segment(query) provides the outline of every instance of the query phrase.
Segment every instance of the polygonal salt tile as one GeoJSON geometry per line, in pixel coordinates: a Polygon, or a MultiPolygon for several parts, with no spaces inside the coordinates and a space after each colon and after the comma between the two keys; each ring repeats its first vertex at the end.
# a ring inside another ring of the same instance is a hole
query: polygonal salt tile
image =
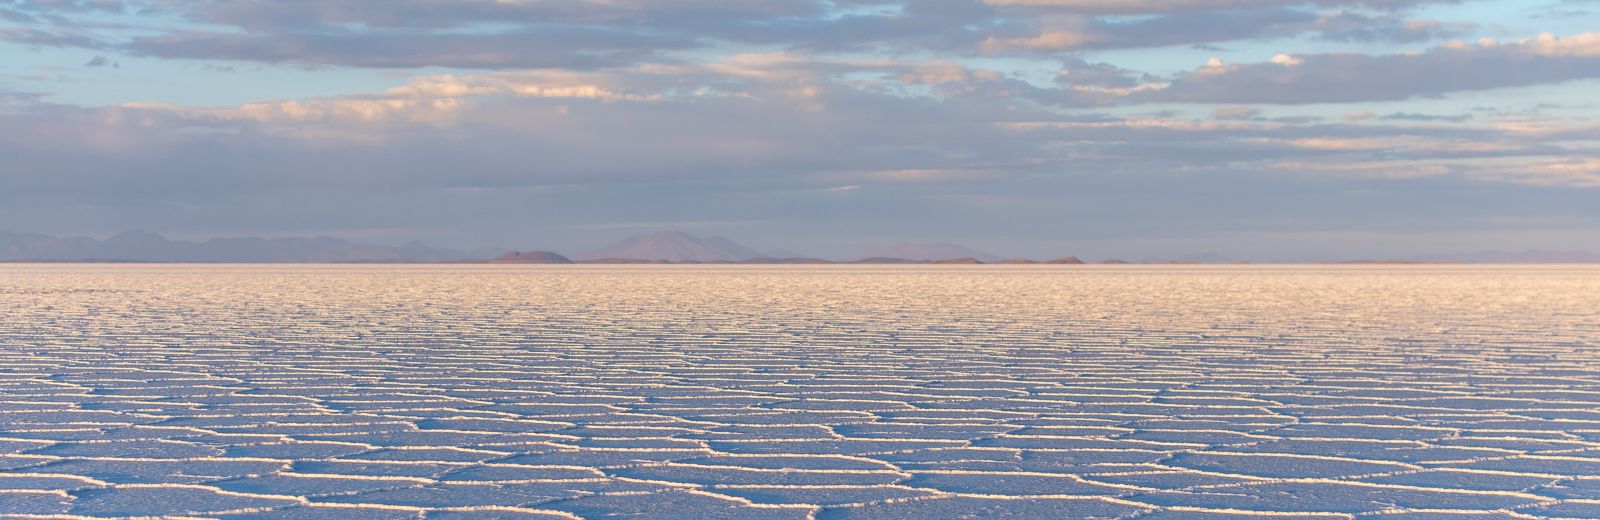
{"type": "Polygon", "coordinates": [[[251,445],[231,446],[224,448],[224,457],[240,457],[271,458],[293,460],[326,459],[366,451],[370,449],[359,445],[330,442],[288,442],[251,445]]]}
{"type": "Polygon", "coordinates": [[[768,454],[823,454],[864,455],[919,450],[942,447],[959,447],[966,443],[955,441],[919,440],[905,439],[882,440],[847,439],[843,440],[792,441],[785,440],[728,442],[730,441],[710,441],[711,449],[729,453],[768,454]]]}
{"type": "Polygon", "coordinates": [[[27,490],[29,491],[3,490],[0,494],[0,515],[46,515],[67,513],[71,507],[72,497],[58,491],[27,490]]]}
{"type": "Polygon", "coordinates": [[[1172,443],[1196,443],[1214,446],[1259,442],[1262,438],[1257,435],[1245,433],[1226,431],[1183,431],[1164,430],[1160,431],[1140,431],[1131,433],[1123,437],[1128,439],[1172,443]]]}
{"type": "Polygon", "coordinates": [[[1267,434],[1285,437],[1300,437],[1389,440],[1437,440],[1454,436],[1457,430],[1440,428],[1425,428],[1412,425],[1377,426],[1357,424],[1297,424],[1269,431],[1267,434]]]}
{"type": "Polygon", "coordinates": [[[307,436],[303,439],[339,442],[360,443],[383,447],[471,446],[496,444],[528,443],[554,440],[560,438],[541,434],[531,434],[491,432],[434,430],[398,430],[350,435],[326,436],[307,436]]]}
{"type": "Polygon", "coordinates": [[[1535,499],[1518,496],[1477,492],[1426,491],[1415,489],[1335,482],[1287,483],[1256,484],[1211,490],[1197,490],[1193,492],[1155,492],[1129,496],[1131,500],[1163,506],[1184,506],[1252,511],[1355,513],[1370,513],[1398,508],[1422,509],[1495,510],[1523,506],[1539,502],[1535,499]]]}
{"type": "Polygon", "coordinates": [[[856,470],[873,471],[894,470],[893,465],[877,460],[840,456],[805,456],[759,455],[749,456],[715,455],[677,461],[685,464],[704,465],[733,466],[751,468],[779,469],[834,470],[856,470]]]}
{"type": "Polygon", "coordinates": [[[669,490],[649,494],[595,495],[543,504],[539,508],[566,511],[585,518],[693,518],[697,520],[804,520],[810,517],[811,508],[762,507],[749,505],[718,496],[675,490],[669,490]]]}
{"type": "Polygon", "coordinates": [[[361,493],[373,491],[423,486],[428,483],[401,479],[394,480],[361,478],[335,475],[306,475],[290,473],[282,473],[220,482],[211,485],[224,490],[248,493],[312,497],[317,496],[361,493]]]}
{"type": "Polygon", "coordinates": [[[1600,458],[1549,456],[1525,456],[1502,459],[1493,459],[1462,463],[1441,464],[1445,467],[1487,470],[1549,474],[1571,476],[1600,476],[1600,458]]]}
{"type": "Polygon", "coordinates": [[[1095,471],[1109,471],[1102,468],[1126,465],[1148,464],[1168,458],[1171,453],[1158,451],[1140,450],[1026,450],[1021,453],[1019,466],[1028,471],[1063,473],[1075,473],[1095,471]]]}
{"type": "Polygon", "coordinates": [[[1519,509],[1518,512],[1544,517],[1557,518],[1586,519],[1600,518],[1600,503],[1592,502],[1566,502],[1564,503],[1544,505],[1519,509]]]}
{"type": "Polygon", "coordinates": [[[1573,499],[1600,500],[1600,478],[1563,480],[1554,485],[1540,488],[1532,492],[1537,494],[1562,499],[1573,499]]]}
{"type": "Polygon", "coordinates": [[[1087,480],[1109,484],[1133,486],[1158,489],[1181,489],[1196,486],[1202,486],[1243,483],[1255,480],[1247,477],[1238,477],[1179,471],[1163,471],[1155,472],[1142,471],[1130,473],[1100,474],[1084,475],[1087,480]]]}
{"type": "Polygon", "coordinates": [[[30,440],[8,439],[0,440],[0,454],[11,454],[34,450],[50,446],[54,442],[49,440],[40,440],[34,441],[30,440]]]}
{"type": "Polygon", "coordinates": [[[316,498],[316,502],[378,504],[416,507],[445,508],[466,505],[522,506],[603,493],[651,492],[661,490],[661,486],[611,481],[596,482],[568,482],[489,484],[461,484],[457,483],[379,491],[350,496],[333,496],[316,498]]]}
{"type": "Polygon", "coordinates": [[[1035,499],[1023,500],[957,497],[926,499],[869,505],[863,507],[826,509],[817,515],[818,520],[844,520],[855,519],[894,520],[899,519],[914,520],[940,518],[949,519],[1051,519],[1106,520],[1122,518],[1150,509],[1124,504],[1092,499],[1035,499]]]}
{"type": "Polygon", "coordinates": [[[958,461],[976,460],[998,462],[1016,462],[1021,460],[1020,451],[1008,449],[948,448],[934,448],[922,450],[874,455],[869,457],[895,464],[910,463],[922,463],[937,464],[958,461]]]}
{"type": "Polygon", "coordinates": [[[84,487],[102,485],[98,480],[83,477],[79,477],[33,474],[16,474],[0,473],[0,490],[69,490],[84,487]]]}
{"type": "Polygon", "coordinates": [[[717,493],[742,498],[756,503],[810,505],[826,507],[847,506],[938,495],[935,491],[909,488],[902,486],[856,486],[844,487],[831,485],[826,487],[803,487],[781,486],[761,487],[757,486],[745,487],[716,487],[711,490],[717,493]]]}
{"type": "Polygon", "coordinates": [[[685,452],[648,450],[637,451],[633,450],[613,451],[561,451],[549,453],[522,455],[509,458],[496,462],[510,464],[535,465],[563,465],[597,467],[607,467],[633,465],[655,462],[689,459],[703,457],[709,453],[702,451],[685,452]]]}
{"type": "Polygon", "coordinates": [[[141,486],[77,491],[72,494],[76,497],[70,510],[73,514],[101,516],[192,515],[295,505],[303,502],[287,497],[276,497],[230,493],[202,487],[155,486],[145,487],[141,486]]]}
{"type": "Polygon", "coordinates": [[[1036,495],[1077,495],[1081,496],[1104,495],[1109,496],[1130,494],[1130,490],[1122,487],[1085,481],[1072,475],[961,472],[957,473],[919,473],[901,484],[916,488],[924,488],[953,493],[1013,496],[1036,495]]]}
{"type": "Polygon", "coordinates": [[[466,509],[462,510],[438,510],[428,511],[423,518],[427,520],[576,520],[574,516],[569,513],[551,511],[546,513],[535,510],[517,510],[484,508],[479,510],[466,509]]]}
{"type": "Polygon", "coordinates": [[[885,471],[868,473],[860,472],[831,472],[824,470],[792,470],[788,469],[772,470],[764,469],[760,470],[727,466],[692,466],[670,465],[611,469],[610,473],[618,477],[667,482],[708,485],[876,485],[893,483],[903,479],[901,475],[885,471]]]}
{"type": "Polygon", "coordinates": [[[1167,510],[1156,510],[1137,516],[1141,520],[1266,520],[1278,518],[1290,518],[1294,520],[1349,520],[1350,516],[1342,514],[1329,514],[1321,515],[1313,513],[1303,513],[1288,517],[1241,511],[1227,512],[1223,511],[1211,512],[1204,512],[1188,510],[1177,511],[1167,510]]]}
{"type": "Polygon", "coordinates": [[[595,469],[566,467],[536,467],[491,465],[489,466],[476,466],[449,473],[440,477],[440,481],[451,482],[457,481],[478,482],[544,480],[567,480],[605,478],[604,474],[595,469]]]}
{"type": "Polygon", "coordinates": [[[404,461],[463,462],[472,463],[507,457],[508,453],[445,447],[426,447],[428,448],[382,449],[341,457],[345,460],[404,461]]]}
{"type": "Polygon", "coordinates": [[[834,431],[843,436],[861,438],[898,438],[923,439],[967,440],[990,437],[1010,431],[1017,428],[1000,425],[935,425],[871,423],[867,424],[842,425],[835,427],[834,431]]]}
{"type": "Polygon", "coordinates": [[[576,427],[566,429],[555,432],[561,435],[589,438],[654,438],[671,437],[701,433],[705,430],[672,426],[603,425],[581,425],[576,427]]]}
{"type": "Polygon", "coordinates": [[[738,426],[720,426],[716,427],[704,426],[709,430],[703,433],[691,433],[682,435],[681,438],[692,439],[717,440],[755,440],[777,438],[800,439],[810,438],[819,439],[827,439],[834,438],[833,431],[827,427],[818,425],[778,425],[774,426],[740,425],[738,426]]]}
{"type": "Polygon", "coordinates": [[[148,424],[162,421],[162,417],[150,416],[141,416],[111,411],[77,410],[59,410],[57,411],[10,411],[0,414],[0,427],[13,428],[20,426],[39,426],[55,428],[71,425],[77,425],[93,427],[104,426],[110,427],[137,424],[148,424]]]}
{"type": "Polygon", "coordinates": [[[223,450],[207,446],[185,442],[173,441],[155,441],[135,440],[130,441],[80,442],[62,443],[32,451],[33,454],[67,457],[106,457],[180,459],[218,456],[223,454],[223,450]]]}
{"type": "Polygon", "coordinates": [[[284,463],[267,461],[193,460],[111,460],[69,459],[30,469],[31,472],[57,473],[85,476],[108,482],[127,484],[149,484],[168,483],[179,484],[204,482],[237,477],[272,473],[284,468],[284,463]]]}
{"type": "Polygon", "coordinates": [[[417,422],[417,427],[426,430],[459,430],[471,432],[504,433],[551,432],[573,426],[568,423],[550,421],[473,418],[463,418],[461,419],[430,419],[417,422]]]}
{"type": "Polygon", "coordinates": [[[1008,433],[1012,435],[1035,436],[1070,436],[1093,437],[1105,437],[1125,435],[1132,433],[1130,429],[1103,425],[1036,425],[1018,429],[1008,433]]]}
{"type": "Polygon", "coordinates": [[[348,520],[352,519],[369,520],[416,520],[419,516],[419,512],[411,510],[376,507],[321,507],[317,505],[294,506],[263,511],[216,515],[217,517],[227,520],[348,520]]]}
{"type": "Polygon", "coordinates": [[[1361,481],[1382,484],[1392,484],[1445,489],[1504,491],[1518,491],[1552,483],[1558,479],[1546,477],[1440,470],[1431,470],[1403,474],[1362,478],[1361,481]]]}
{"type": "Polygon", "coordinates": [[[293,472],[317,474],[339,474],[365,476],[433,477],[464,465],[443,464],[416,462],[389,462],[332,460],[318,461],[297,461],[292,464],[293,472]]]}
{"type": "Polygon", "coordinates": [[[1295,456],[1268,454],[1199,453],[1179,453],[1164,464],[1168,466],[1231,474],[1278,478],[1341,477],[1407,471],[1418,469],[1413,466],[1396,463],[1321,458],[1314,456],[1295,456]]]}
{"type": "Polygon", "coordinates": [[[1383,513],[1360,517],[1364,520],[1372,519],[1377,520],[1525,520],[1528,516],[1505,512],[1395,512],[1393,513],[1383,513]]]}
{"type": "Polygon", "coordinates": [[[705,443],[701,441],[682,439],[640,439],[618,438],[587,438],[583,439],[561,441],[564,444],[584,448],[613,449],[629,449],[640,450],[653,449],[676,450],[697,450],[705,448],[705,443]]]}

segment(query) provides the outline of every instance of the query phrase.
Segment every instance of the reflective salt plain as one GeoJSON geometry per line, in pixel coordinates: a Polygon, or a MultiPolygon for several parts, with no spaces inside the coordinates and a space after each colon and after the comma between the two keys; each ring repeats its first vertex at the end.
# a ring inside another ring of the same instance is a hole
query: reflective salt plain
{"type": "Polygon", "coordinates": [[[61,266],[11,265],[0,274],[0,515],[178,515],[232,518],[1197,518],[1600,518],[1600,267],[921,267],[61,266]]]}

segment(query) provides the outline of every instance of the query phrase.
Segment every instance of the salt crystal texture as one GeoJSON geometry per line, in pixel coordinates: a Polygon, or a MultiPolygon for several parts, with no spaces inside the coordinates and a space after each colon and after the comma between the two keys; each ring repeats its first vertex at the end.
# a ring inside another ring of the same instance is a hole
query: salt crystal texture
{"type": "Polygon", "coordinates": [[[1576,518],[1600,516],[1600,267],[1426,266],[1263,267],[1213,266],[10,266],[0,267],[0,515],[177,516],[228,518],[941,518],[974,517],[1053,518],[1576,518]]]}

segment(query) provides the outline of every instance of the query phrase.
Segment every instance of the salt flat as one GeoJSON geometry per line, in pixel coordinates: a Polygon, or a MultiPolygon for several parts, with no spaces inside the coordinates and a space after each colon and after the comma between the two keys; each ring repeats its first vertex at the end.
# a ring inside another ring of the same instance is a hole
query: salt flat
{"type": "Polygon", "coordinates": [[[1600,518],[1600,267],[1352,266],[1348,267],[572,266],[322,266],[10,265],[0,272],[0,517],[177,515],[228,518],[1057,518],[1234,519],[1251,517],[1441,519],[1600,518]]]}

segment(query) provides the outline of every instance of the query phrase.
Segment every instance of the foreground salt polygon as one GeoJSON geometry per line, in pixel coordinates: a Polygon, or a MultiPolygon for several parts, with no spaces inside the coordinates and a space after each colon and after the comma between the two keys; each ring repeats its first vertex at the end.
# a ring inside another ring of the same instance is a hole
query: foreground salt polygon
{"type": "Polygon", "coordinates": [[[559,267],[9,266],[0,274],[0,515],[179,515],[233,518],[952,518],[956,517],[1113,518],[1592,518],[1600,511],[1600,267],[1097,268],[903,267],[559,267]]]}

